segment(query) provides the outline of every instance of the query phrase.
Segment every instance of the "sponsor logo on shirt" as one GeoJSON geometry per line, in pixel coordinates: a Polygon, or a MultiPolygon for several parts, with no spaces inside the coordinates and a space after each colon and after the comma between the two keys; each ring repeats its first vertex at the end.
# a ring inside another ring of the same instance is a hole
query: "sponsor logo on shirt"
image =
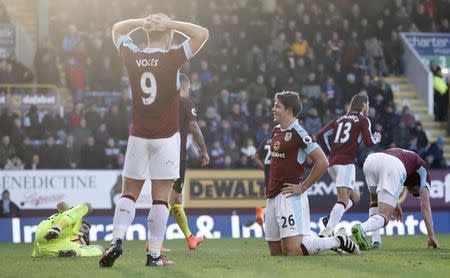
{"type": "Polygon", "coordinates": [[[280,158],[284,158],[282,159],[286,158],[286,157],[285,153],[273,152],[271,154],[272,157],[280,158]]]}
{"type": "Polygon", "coordinates": [[[276,151],[280,149],[280,145],[281,145],[280,141],[275,141],[275,143],[273,145],[274,150],[276,151]]]}

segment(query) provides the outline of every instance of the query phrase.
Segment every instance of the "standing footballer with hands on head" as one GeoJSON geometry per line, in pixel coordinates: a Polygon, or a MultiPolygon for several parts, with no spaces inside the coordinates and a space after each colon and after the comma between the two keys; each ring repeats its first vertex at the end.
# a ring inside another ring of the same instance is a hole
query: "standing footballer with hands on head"
{"type": "Polygon", "coordinates": [[[126,233],[135,216],[135,203],[139,196],[146,178],[152,181],[152,197],[153,203],[148,216],[149,249],[146,266],[168,266],[174,263],[160,254],[160,249],[164,236],[169,213],[168,208],[169,195],[172,187],[173,181],[179,178],[180,156],[180,139],[178,119],[180,94],[179,70],[184,63],[195,55],[202,47],[208,38],[209,33],[206,28],[190,23],[173,20],[164,14],[154,14],[146,18],[121,21],[114,25],[112,31],[113,40],[127,69],[132,95],[132,121],[125,158],[123,173],[122,196],[117,202],[113,222],[113,235],[112,246],[101,259],[99,263],[101,267],[111,267],[115,261],[122,253],[122,243],[126,233]],[[148,39],[148,46],[141,51],[128,35],[138,29],[142,29],[146,32],[148,39]],[[171,47],[174,32],[180,33],[187,38],[179,47],[171,47]]]}

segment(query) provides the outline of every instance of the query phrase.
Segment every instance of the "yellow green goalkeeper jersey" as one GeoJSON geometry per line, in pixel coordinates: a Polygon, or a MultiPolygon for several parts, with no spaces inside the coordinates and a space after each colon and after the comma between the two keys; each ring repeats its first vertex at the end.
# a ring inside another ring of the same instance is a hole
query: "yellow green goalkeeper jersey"
{"type": "MultiPolygon", "coordinates": [[[[83,217],[88,213],[89,209],[85,202],[64,212],[54,214],[40,223],[37,229],[34,244],[34,248],[32,254],[33,257],[40,256],[57,256],[60,250],[73,250],[77,251],[77,254],[81,256],[86,255],[87,248],[71,241],[71,235],[78,232],[82,224],[83,217]],[[60,232],[60,236],[56,240],[47,241],[44,237],[49,230],[54,226],[63,227],[60,232]]],[[[98,252],[94,252],[93,256],[99,256],[98,252]]]]}

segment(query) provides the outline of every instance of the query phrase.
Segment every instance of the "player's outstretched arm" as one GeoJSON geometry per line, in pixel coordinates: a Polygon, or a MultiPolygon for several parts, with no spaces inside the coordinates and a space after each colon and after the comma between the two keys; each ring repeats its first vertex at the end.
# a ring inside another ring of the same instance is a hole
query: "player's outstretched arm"
{"type": "Polygon", "coordinates": [[[127,19],[129,20],[120,21],[113,25],[112,32],[112,36],[113,40],[116,45],[118,40],[122,35],[126,35],[135,30],[143,27],[145,20],[146,19],[127,19]]]}
{"type": "Polygon", "coordinates": [[[197,121],[194,120],[189,122],[189,129],[193,136],[196,143],[199,147],[201,152],[201,157],[200,157],[202,165],[202,166],[206,166],[209,164],[209,160],[210,160],[205,142],[202,132],[197,122],[197,121]]]}
{"type": "Polygon", "coordinates": [[[428,244],[427,242],[428,247],[434,248],[438,248],[438,243],[434,233],[432,216],[431,207],[429,199],[429,190],[426,188],[422,188],[421,192],[420,193],[420,204],[422,216],[427,230],[428,236],[428,244]]]}

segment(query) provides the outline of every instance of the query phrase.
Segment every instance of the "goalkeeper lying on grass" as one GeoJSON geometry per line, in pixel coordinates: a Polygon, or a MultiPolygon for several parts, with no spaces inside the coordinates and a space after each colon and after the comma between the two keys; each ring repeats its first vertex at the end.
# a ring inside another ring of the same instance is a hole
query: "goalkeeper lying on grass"
{"type": "Polygon", "coordinates": [[[58,213],[54,214],[40,223],[37,229],[34,244],[34,248],[32,254],[33,257],[42,256],[58,256],[62,257],[83,256],[99,256],[103,255],[105,251],[103,247],[98,245],[89,245],[89,238],[88,240],[90,226],[82,220],[92,209],[90,203],[83,203],[69,209],[68,204],[61,202],[57,204],[58,213]]]}

